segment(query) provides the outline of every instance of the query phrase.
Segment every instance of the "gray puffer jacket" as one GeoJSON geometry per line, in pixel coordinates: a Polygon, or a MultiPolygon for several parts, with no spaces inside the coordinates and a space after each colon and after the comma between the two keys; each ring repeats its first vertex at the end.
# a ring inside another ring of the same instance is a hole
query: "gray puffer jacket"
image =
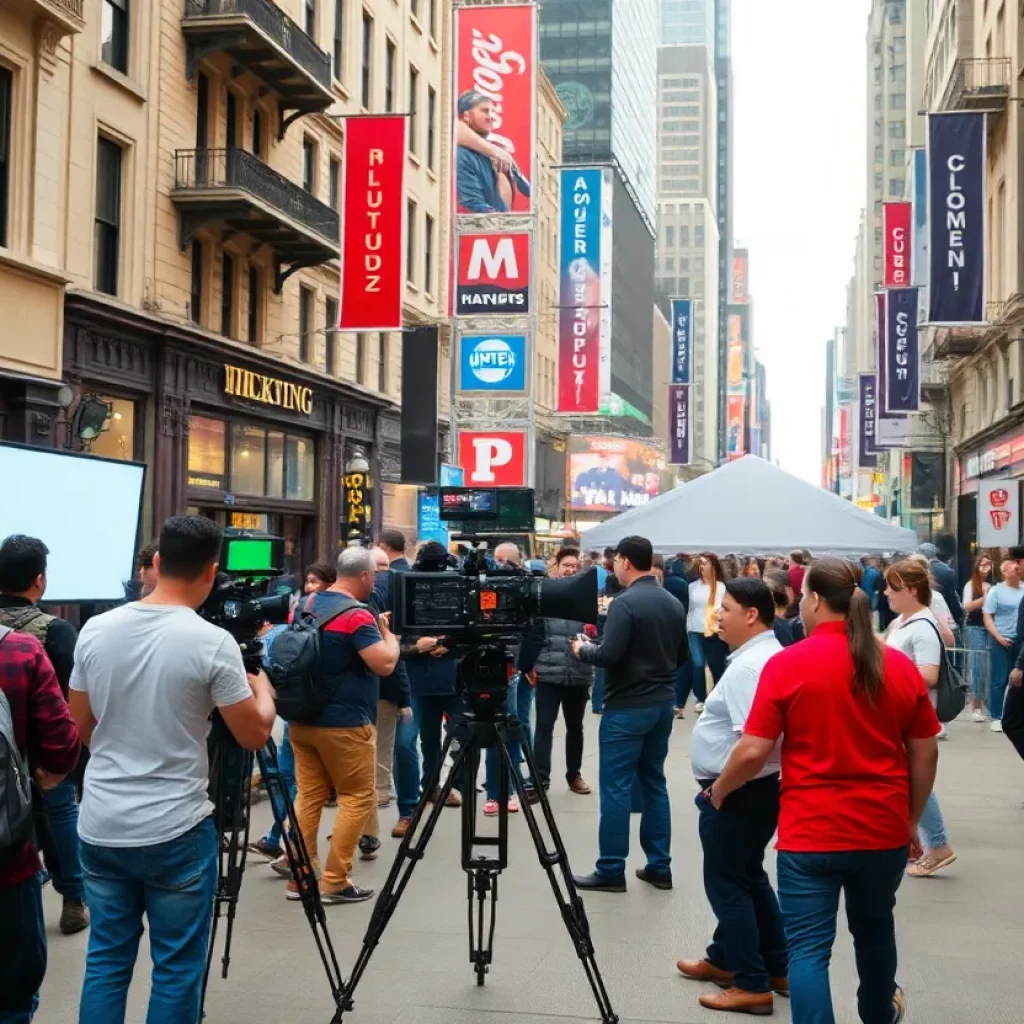
{"type": "Polygon", "coordinates": [[[570,642],[584,630],[584,623],[569,620],[544,618],[544,635],[542,645],[536,657],[535,668],[539,682],[562,686],[588,686],[593,683],[594,673],[593,667],[582,662],[571,655],[570,642]]]}

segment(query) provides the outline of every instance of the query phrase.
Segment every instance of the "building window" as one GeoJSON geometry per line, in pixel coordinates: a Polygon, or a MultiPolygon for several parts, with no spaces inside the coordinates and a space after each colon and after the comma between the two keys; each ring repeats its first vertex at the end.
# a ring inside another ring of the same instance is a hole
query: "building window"
{"type": "Polygon", "coordinates": [[[373,18],[364,9],[362,17],[362,49],[361,72],[361,103],[363,108],[369,109],[370,105],[372,52],[373,34],[373,18]]]}
{"type": "Polygon", "coordinates": [[[259,268],[254,265],[250,264],[248,278],[248,341],[252,344],[259,344],[262,340],[261,304],[262,300],[262,276],[259,268]]]}
{"type": "Polygon", "coordinates": [[[415,201],[407,200],[406,227],[406,265],[407,281],[411,284],[415,284],[415,227],[417,208],[415,201]]]}
{"type": "Polygon", "coordinates": [[[263,496],[266,492],[266,463],[267,433],[264,428],[242,424],[233,424],[231,431],[231,457],[230,464],[232,493],[263,496]]]}
{"type": "Polygon", "coordinates": [[[306,34],[315,40],[316,36],[316,0],[305,0],[305,21],[304,25],[306,34]]]}
{"type": "Polygon", "coordinates": [[[101,19],[101,58],[104,63],[123,73],[128,72],[128,39],[129,21],[128,0],[104,0],[101,19]]]}
{"type": "Polygon", "coordinates": [[[905,122],[902,120],[895,120],[890,122],[889,127],[889,137],[895,139],[905,139],[905,122]]]}
{"type": "Polygon", "coordinates": [[[674,226],[667,226],[665,234],[666,244],[666,248],[671,249],[675,247],[675,230],[674,226]]]}
{"type": "Polygon", "coordinates": [[[386,41],[385,64],[385,112],[392,112],[394,108],[394,89],[397,51],[394,42],[388,37],[386,41]]]}
{"type": "Polygon", "coordinates": [[[890,109],[904,109],[906,106],[906,98],[905,93],[897,93],[895,92],[890,94],[890,101],[889,103],[890,109]]]}
{"type": "Polygon", "coordinates": [[[116,296],[118,288],[121,215],[122,169],[123,155],[121,146],[101,136],[98,140],[95,215],[95,268],[94,281],[97,291],[116,296]]]}
{"type": "Polygon", "coordinates": [[[433,257],[434,235],[434,219],[428,213],[425,217],[424,230],[424,272],[423,289],[428,294],[433,294],[433,257]]]}
{"type": "Polygon", "coordinates": [[[435,90],[432,86],[428,86],[427,109],[427,165],[431,170],[435,169],[436,153],[436,129],[437,95],[435,90]]]}
{"type": "Polygon", "coordinates": [[[704,242],[704,227],[701,225],[696,225],[694,232],[694,244],[697,246],[703,246],[704,242]]]}
{"type": "Polygon", "coordinates": [[[356,336],[355,361],[355,370],[356,382],[361,385],[365,385],[365,335],[359,332],[356,336]]]}
{"type": "Polygon", "coordinates": [[[418,94],[419,72],[415,67],[410,66],[409,71],[409,151],[416,155],[418,148],[418,94]]]}
{"type": "Polygon", "coordinates": [[[263,159],[263,121],[261,109],[254,107],[252,118],[252,153],[259,158],[263,159]]]}
{"type": "Polygon", "coordinates": [[[383,394],[388,393],[388,373],[389,351],[389,335],[385,332],[379,332],[378,391],[383,394]]]}
{"type": "Polygon", "coordinates": [[[333,74],[336,79],[341,80],[342,76],[344,52],[344,0],[335,0],[335,12],[333,42],[333,74]]]}
{"type": "Polygon", "coordinates": [[[307,192],[315,194],[316,186],[317,145],[309,136],[303,138],[303,187],[307,192]]]}
{"type": "Polygon", "coordinates": [[[238,133],[237,112],[237,101],[234,93],[229,89],[225,89],[226,97],[226,122],[225,143],[228,148],[237,146],[238,133]]]}
{"type": "Polygon", "coordinates": [[[234,261],[231,255],[225,252],[222,257],[222,283],[221,306],[221,334],[227,337],[233,337],[234,321],[234,299],[235,291],[234,284],[235,272],[234,261]]]}
{"type": "Polygon", "coordinates": [[[226,468],[226,423],[222,420],[199,416],[192,416],[190,424],[188,446],[188,470],[190,487],[205,487],[226,490],[225,472],[226,468]]]}
{"type": "Polygon", "coordinates": [[[12,124],[13,74],[9,69],[0,66],[0,246],[8,246],[8,221],[10,166],[13,131],[12,124]]]}
{"type": "Polygon", "coordinates": [[[337,326],[339,317],[339,309],[338,300],[328,297],[325,302],[325,370],[327,374],[334,375],[336,371],[337,326]]]}
{"type": "Polygon", "coordinates": [[[690,245],[689,236],[689,227],[684,225],[679,228],[679,245],[682,247],[686,247],[690,245]]]}
{"type": "Polygon", "coordinates": [[[312,290],[303,286],[300,290],[299,325],[299,359],[304,362],[310,362],[313,345],[314,307],[315,294],[312,290]]]}
{"type": "Polygon", "coordinates": [[[899,198],[903,196],[904,190],[904,182],[902,178],[894,178],[889,181],[889,196],[899,198]]]}
{"type": "Polygon", "coordinates": [[[905,166],[906,161],[905,150],[901,148],[899,149],[893,149],[890,155],[890,163],[892,166],[901,167],[905,166]]]}
{"type": "Polygon", "coordinates": [[[339,210],[340,187],[340,179],[341,165],[338,159],[331,157],[329,168],[329,195],[331,208],[335,210],[339,210]]]}
{"type": "Polygon", "coordinates": [[[429,24],[430,35],[432,39],[437,39],[437,9],[439,0],[425,0],[429,7],[427,20],[429,24]]]}
{"type": "Polygon", "coordinates": [[[412,16],[418,18],[419,16],[419,0],[409,0],[410,12],[412,16]]]}
{"type": "Polygon", "coordinates": [[[203,243],[197,240],[193,240],[191,250],[191,266],[190,319],[197,324],[201,324],[202,320],[204,257],[203,243]]]}

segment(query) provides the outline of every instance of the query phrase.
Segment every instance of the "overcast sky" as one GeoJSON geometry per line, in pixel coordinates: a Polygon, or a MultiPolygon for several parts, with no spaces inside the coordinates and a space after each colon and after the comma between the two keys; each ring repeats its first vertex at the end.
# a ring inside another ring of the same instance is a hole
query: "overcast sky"
{"type": "Polygon", "coordinates": [[[824,393],[824,346],[845,317],[846,285],[852,273],[856,232],[865,192],[866,72],[865,39],[870,0],[733,0],[734,146],[733,231],[736,245],[750,248],[750,290],[753,301],[753,337],[757,354],[765,365],[772,410],[772,453],[784,469],[820,484],[820,419],[824,393]]]}

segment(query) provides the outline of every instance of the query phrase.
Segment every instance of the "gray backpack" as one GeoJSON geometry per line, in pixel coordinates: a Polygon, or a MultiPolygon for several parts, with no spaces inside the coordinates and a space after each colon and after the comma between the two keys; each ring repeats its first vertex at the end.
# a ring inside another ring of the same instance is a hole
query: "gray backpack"
{"type": "MultiPolygon", "coordinates": [[[[4,693],[0,689],[0,864],[11,862],[20,852],[33,833],[33,812],[30,782],[26,761],[21,754],[16,741],[11,707],[4,693]]],[[[8,627],[0,625],[0,659],[2,655],[3,641],[12,630],[8,627]]]]}

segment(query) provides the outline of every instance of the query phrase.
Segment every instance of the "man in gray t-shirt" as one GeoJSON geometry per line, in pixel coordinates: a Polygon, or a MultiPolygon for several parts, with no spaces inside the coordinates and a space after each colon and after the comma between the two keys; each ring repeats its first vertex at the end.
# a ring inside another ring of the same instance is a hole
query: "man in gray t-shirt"
{"type": "Polygon", "coordinates": [[[91,619],[82,630],[70,683],[70,711],[91,754],[85,776],[79,830],[92,926],[79,1019],[122,1023],[144,912],[148,920],[154,968],[149,1013],[151,1019],[197,1021],[217,876],[218,842],[207,797],[208,767],[206,740],[215,707],[239,744],[257,751],[269,738],[275,716],[273,692],[264,673],[247,677],[238,646],[230,635],[195,614],[212,589],[222,540],[221,528],[203,517],[174,517],[165,523],[154,562],[159,581],[150,596],[91,619]]]}

